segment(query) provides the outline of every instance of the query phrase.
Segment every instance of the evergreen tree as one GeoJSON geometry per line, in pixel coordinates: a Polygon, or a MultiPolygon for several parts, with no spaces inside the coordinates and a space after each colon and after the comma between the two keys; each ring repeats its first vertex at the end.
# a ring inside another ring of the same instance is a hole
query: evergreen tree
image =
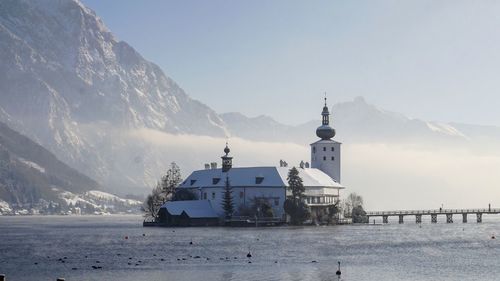
{"type": "Polygon", "coordinates": [[[287,179],[289,186],[290,191],[291,189],[292,195],[292,199],[297,200],[301,200],[305,191],[302,178],[299,176],[299,172],[296,167],[292,167],[289,171],[287,179]]]}
{"type": "Polygon", "coordinates": [[[234,206],[232,194],[232,188],[230,184],[229,178],[226,176],[225,185],[223,192],[223,198],[222,203],[223,211],[224,209],[226,219],[230,219],[231,218],[234,211],[234,206]]]}
{"type": "Polygon", "coordinates": [[[305,190],[302,179],[299,175],[298,169],[294,167],[289,170],[287,179],[288,181],[288,188],[291,190],[292,194],[285,202],[284,207],[285,212],[289,215],[291,220],[291,224],[298,225],[302,224],[305,221],[310,218],[310,212],[308,207],[303,201],[304,194],[305,190]]]}

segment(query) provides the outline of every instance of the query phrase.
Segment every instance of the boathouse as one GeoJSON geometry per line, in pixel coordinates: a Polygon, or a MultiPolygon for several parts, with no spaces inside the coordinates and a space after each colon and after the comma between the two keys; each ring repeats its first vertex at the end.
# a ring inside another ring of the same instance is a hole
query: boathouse
{"type": "Polygon", "coordinates": [[[158,213],[159,215],[159,222],[164,225],[169,226],[211,226],[218,225],[219,221],[219,217],[215,212],[209,200],[192,200],[190,201],[174,201],[166,202],[160,209],[158,213]]]}

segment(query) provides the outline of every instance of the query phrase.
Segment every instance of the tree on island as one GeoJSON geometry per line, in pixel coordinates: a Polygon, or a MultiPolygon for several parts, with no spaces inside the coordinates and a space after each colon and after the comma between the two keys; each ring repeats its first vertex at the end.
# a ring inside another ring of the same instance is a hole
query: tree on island
{"type": "Polygon", "coordinates": [[[234,212],[234,206],[232,194],[232,188],[230,184],[229,178],[226,176],[225,185],[223,192],[223,196],[222,205],[225,215],[226,220],[232,219],[231,218],[234,212]]]}
{"type": "Polygon", "coordinates": [[[172,162],[169,169],[167,170],[166,174],[162,177],[160,181],[163,203],[167,202],[165,201],[170,201],[175,192],[176,187],[182,182],[182,178],[181,176],[180,169],[176,163],[172,162]]]}
{"type": "Polygon", "coordinates": [[[292,195],[287,198],[284,204],[284,209],[286,213],[290,216],[290,223],[294,225],[300,225],[305,221],[310,218],[310,211],[308,207],[304,202],[304,195],[305,189],[302,178],[299,175],[299,171],[294,167],[289,170],[287,179],[288,183],[288,189],[291,191],[292,195]]]}
{"type": "Polygon", "coordinates": [[[346,200],[344,206],[345,204],[344,216],[352,218],[352,223],[365,223],[367,222],[367,218],[366,213],[363,208],[363,200],[362,196],[361,196],[356,193],[350,193],[346,200]]]}
{"type": "Polygon", "coordinates": [[[176,163],[172,162],[170,166],[165,175],[161,177],[157,184],[155,188],[153,188],[152,193],[148,195],[144,203],[143,209],[146,217],[150,217],[157,221],[158,217],[158,212],[164,203],[171,200],[175,193],[177,187],[182,181],[180,169],[176,163]]]}

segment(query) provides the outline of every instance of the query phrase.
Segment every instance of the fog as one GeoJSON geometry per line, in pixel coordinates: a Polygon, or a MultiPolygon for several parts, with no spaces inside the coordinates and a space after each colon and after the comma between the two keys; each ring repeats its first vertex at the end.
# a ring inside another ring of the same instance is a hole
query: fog
{"type": "MultiPolygon", "coordinates": [[[[357,192],[363,196],[366,209],[371,210],[438,208],[442,205],[446,208],[460,208],[487,207],[489,202],[494,206],[500,206],[500,189],[496,188],[500,183],[500,161],[499,146],[492,142],[455,144],[437,143],[439,144],[428,143],[344,143],[342,147],[342,184],[346,186],[346,190],[340,193],[343,198],[351,192],[357,192]]],[[[174,161],[180,165],[184,177],[194,170],[202,169],[204,163],[217,162],[219,165],[226,139],[210,137],[186,135],[174,135],[147,129],[129,131],[130,140],[147,143],[154,152],[158,154],[166,169],[169,162],[174,161]]],[[[309,161],[309,144],[300,145],[291,143],[261,142],[250,141],[239,138],[229,138],[229,144],[235,166],[276,166],[282,158],[292,166],[297,166],[301,160],[309,161]]],[[[159,170],[158,177],[162,174],[159,170]]]]}

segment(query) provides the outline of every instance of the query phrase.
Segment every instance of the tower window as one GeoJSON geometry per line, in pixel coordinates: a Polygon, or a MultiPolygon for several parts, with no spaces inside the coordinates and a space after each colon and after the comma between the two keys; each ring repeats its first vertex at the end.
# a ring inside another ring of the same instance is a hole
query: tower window
{"type": "Polygon", "coordinates": [[[323,151],[326,151],[326,147],[323,147],[323,151]]]}
{"type": "Polygon", "coordinates": [[[207,193],[205,193],[207,192],[203,193],[203,196],[204,200],[207,200],[207,193]]]}
{"type": "Polygon", "coordinates": [[[313,153],[316,153],[316,147],[313,147],[313,153]]]}
{"type": "Polygon", "coordinates": [[[214,185],[218,184],[220,180],[220,178],[213,178],[212,183],[214,185]]]}
{"type": "Polygon", "coordinates": [[[331,159],[333,161],[336,159],[332,156],[331,159]]]}
{"type": "Polygon", "coordinates": [[[196,180],[191,180],[190,183],[191,186],[195,184],[196,182],[196,180]]]}
{"type": "Polygon", "coordinates": [[[212,199],[215,199],[216,195],[215,192],[212,192],[212,199]]]}
{"type": "Polygon", "coordinates": [[[334,151],[334,147],[331,147],[331,151],[334,151]]]}
{"type": "Polygon", "coordinates": [[[326,156],[324,156],[323,159],[323,161],[326,161],[326,156]]]}

